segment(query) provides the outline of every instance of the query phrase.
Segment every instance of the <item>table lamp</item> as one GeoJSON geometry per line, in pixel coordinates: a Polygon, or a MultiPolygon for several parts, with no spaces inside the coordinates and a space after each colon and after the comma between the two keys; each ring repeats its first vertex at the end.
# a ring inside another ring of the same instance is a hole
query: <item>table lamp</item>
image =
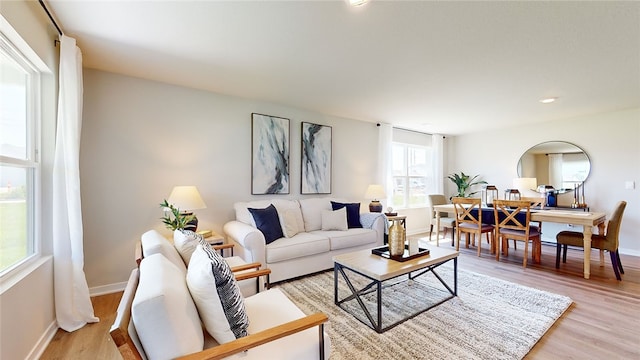
{"type": "MultiPolygon", "coordinates": [[[[197,186],[175,186],[172,191],[167,201],[167,202],[180,210],[183,216],[188,216],[193,214],[193,210],[203,209],[207,207],[200,195],[196,187],[197,186]]],[[[197,230],[198,220],[195,214],[192,221],[191,221],[185,226],[185,230],[191,230],[195,232],[197,230]]]]}
{"type": "Polygon", "coordinates": [[[369,204],[369,208],[370,212],[376,212],[381,213],[383,207],[379,200],[386,197],[386,195],[382,185],[377,184],[373,184],[368,186],[365,194],[365,198],[372,199],[371,203],[369,204]]]}

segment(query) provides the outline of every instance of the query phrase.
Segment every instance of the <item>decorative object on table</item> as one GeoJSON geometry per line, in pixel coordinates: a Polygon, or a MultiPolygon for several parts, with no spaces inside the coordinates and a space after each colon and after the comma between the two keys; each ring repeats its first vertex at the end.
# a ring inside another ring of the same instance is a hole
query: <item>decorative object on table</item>
{"type": "Polygon", "coordinates": [[[387,207],[387,212],[385,212],[385,215],[388,216],[397,216],[398,214],[397,212],[393,212],[393,207],[387,207]]]}
{"type": "Polygon", "coordinates": [[[386,197],[386,195],[383,186],[379,184],[370,184],[367,189],[364,197],[368,199],[372,199],[371,203],[369,204],[369,208],[370,212],[378,212],[378,213],[382,212],[383,207],[379,200],[386,197]]]}
{"type": "Polygon", "coordinates": [[[179,209],[168,203],[166,199],[159,205],[164,210],[165,214],[161,219],[167,228],[173,231],[185,229],[186,225],[193,220],[194,216],[193,214],[189,215],[183,215],[179,209]]]}
{"type": "Polygon", "coordinates": [[[517,189],[506,189],[505,192],[505,200],[520,200],[521,196],[521,194],[519,190],[517,189]]]}
{"type": "Polygon", "coordinates": [[[289,194],[289,168],[290,130],[289,119],[254,113],[252,113],[252,183],[251,194],[289,194]]]}
{"type": "Polygon", "coordinates": [[[483,206],[489,206],[489,207],[493,206],[493,201],[499,198],[498,188],[494,185],[487,185],[483,187],[481,195],[482,201],[483,206]]]}
{"type": "Polygon", "coordinates": [[[388,242],[389,254],[392,256],[400,256],[404,253],[405,249],[405,242],[406,232],[404,226],[402,226],[399,220],[393,220],[392,224],[389,228],[389,235],[388,242]]]}
{"type": "Polygon", "coordinates": [[[431,251],[427,248],[417,247],[415,252],[410,250],[409,245],[405,245],[403,252],[399,255],[391,255],[389,246],[385,246],[373,248],[371,252],[376,255],[396,261],[403,262],[422,256],[429,255],[431,251]]]}
{"type": "Polygon", "coordinates": [[[302,122],[301,155],[301,194],[331,194],[332,149],[332,127],[304,122],[302,122]]]}
{"type": "Polygon", "coordinates": [[[175,212],[177,209],[181,219],[188,217],[189,219],[181,229],[190,230],[195,232],[197,230],[198,220],[193,211],[206,208],[207,207],[195,186],[177,186],[173,188],[169,198],[164,202],[169,204],[168,208],[170,209],[174,217],[174,222],[177,218],[175,212]]]}
{"type": "Polygon", "coordinates": [[[574,186],[574,198],[573,202],[571,206],[573,208],[586,208],[588,207],[585,201],[584,190],[584,181],[580,184],[576,183],[574,186]]]}
{"type": "Polygon", "coordinates": [[[459,174],[455,174],[448,175],[448,179],[450,179],[456,185],[457,189],[457,193],[454,197],[470,197],[478,192],[476,191],[468,193],[471,189],[474,186],[488,183],[485,181],[475,181],[479,175],[472,176],[466,175],[463,171],[459,174]]]}

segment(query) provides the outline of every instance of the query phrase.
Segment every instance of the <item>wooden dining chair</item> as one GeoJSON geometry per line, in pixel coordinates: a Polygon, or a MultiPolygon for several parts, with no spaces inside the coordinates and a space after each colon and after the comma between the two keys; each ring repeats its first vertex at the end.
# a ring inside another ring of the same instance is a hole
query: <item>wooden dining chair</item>
{"type": "Polygon", "coordinates": [[[496,260],[499,260],[501,243],[503,255],[508,256],[508,239],[512,239],[516,241],[523,241],[525,246],[524,248],[523,267],[526,268],[528,256],[528,245],[530,241],[533,243],[532,250],[532,258],[539,260],[541,253],[541,240],[540,233],[537,227],[531,226],[531,205],[529,201],[525,200],[496,200],[494,203],[494,216],[496,224],[496,260]],[[520,214],[524,214],[524,217],[520,214]]]}
{"type": "MultiPolygon", "coordinates": [[[[429,194],[428,197],[428,206],[432,209],[431,216],[431,222],[429,234],[429,241],[431,241],[432,231],[433,233],[433,228],[437,221],[434,209],[433,208],[434,205],[443,205],[448,203],[446,197],[441,194],[429,194]]],[[[447,231],[451,231],[451,246],[454,246],[455,236],[455,217],[449,217],[448,214],[444,217],[440,216],[440,226],[444,229],[444,233],[443,237],[446,237],[447,231]]]]}
{"type": "MultiPolygon", "coordinates": [[[[521,200],[525,200],[530,202],[530,205],[531,209],[543,209],[544,205],[545,199],[541,197],[521,197],[520,201],[521,200]]],[[[532,221],[533,226],[537,227],[541,235],[542,233],[542,222],[540,221],[532,221]]],[[[514,249],[518,250],[517,249],[517,242],[515,239],[513,242],[514,245],[514,249]]],[[[507,240],[507,246],[509,245],[507,240]]]]}
{"type": "Polygon", "coordinates": [[[482,222],[481,198],[470,198],[454,197],[452,200],[454,206],[456,217],[456,229],[457,235],[456,250],[459,251],[460,241],[462,233],[466,234],[466,246],[468,249],[470,241],[475,240],[475,236],[478,235],[477,247],[478,257],[481,253],[481,235],[486,233],[487,240],[490,244],[492,251],[496,248],[493,235],[494,227],[492,224],[486,224],[482,222]]]}
{"type": "MultiPolygon", "coordinates": [[[[612,264],[617,281],[622,279],[620,273],[624,274],[624,270],[620,261],[618,246],[619,246],[619,234],[623,213],[626,207],[626,201],[620,201],[617,205],[609,221],[604,235],[594,234],[592,236],[591,248],[609,251],[612,264]]],[[[566,263],[567,246],[584,247],[583,232],[563,231],[556,235],[557,242],[556,261],[556,268],[559,268],[559,262],[562,247],[563,252],[563,263],[566,263]]]]}

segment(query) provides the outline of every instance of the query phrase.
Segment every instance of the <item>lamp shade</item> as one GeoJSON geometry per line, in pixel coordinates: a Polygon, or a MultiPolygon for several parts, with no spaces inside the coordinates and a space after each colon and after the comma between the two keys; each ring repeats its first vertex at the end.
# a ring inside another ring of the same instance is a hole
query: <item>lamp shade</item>
{"type": "Polygon", "coordinates": [[[535,178],[527,178],[521,177],[523,178],[514,178],[513,181],[513,187],[521,192],[525,191],[526,190],[532,191],[536,191],[537,185],[537,179],[535,178]]]}
{"type": "Polygon", "coordinates": [[[373,185],[369,185],[367,189],[365,194],[365,198],[375,200],[377,200],[385,198],[386,196],[383,186],[378,184],[371,184],[373,185]]]}
{"type": "Polygon", "coordinates": [[[167,201],[170,204],[174,206],[184,212],[186,212],[194,210],[203,209],[207,207],[200,195],[196,187],[197,186],[177,186],[173,188],[173,189],[167,201]]]}

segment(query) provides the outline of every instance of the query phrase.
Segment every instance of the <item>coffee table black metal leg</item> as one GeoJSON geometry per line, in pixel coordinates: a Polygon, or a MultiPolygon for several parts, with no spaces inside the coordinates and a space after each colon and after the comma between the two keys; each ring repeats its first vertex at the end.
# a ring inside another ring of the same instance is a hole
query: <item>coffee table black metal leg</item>
{"type": "Polygon", "coordinates": [[[382,284],[379,280],[377,283],[377,320],[376,331],[379,333],[383,332],[382,331],[382,284]]]}
{"type": "Polygon", "coordinates": [[[457,296],[457,263],[458,259],[456,256],[454,259],[454,296],[457,296]]]}

